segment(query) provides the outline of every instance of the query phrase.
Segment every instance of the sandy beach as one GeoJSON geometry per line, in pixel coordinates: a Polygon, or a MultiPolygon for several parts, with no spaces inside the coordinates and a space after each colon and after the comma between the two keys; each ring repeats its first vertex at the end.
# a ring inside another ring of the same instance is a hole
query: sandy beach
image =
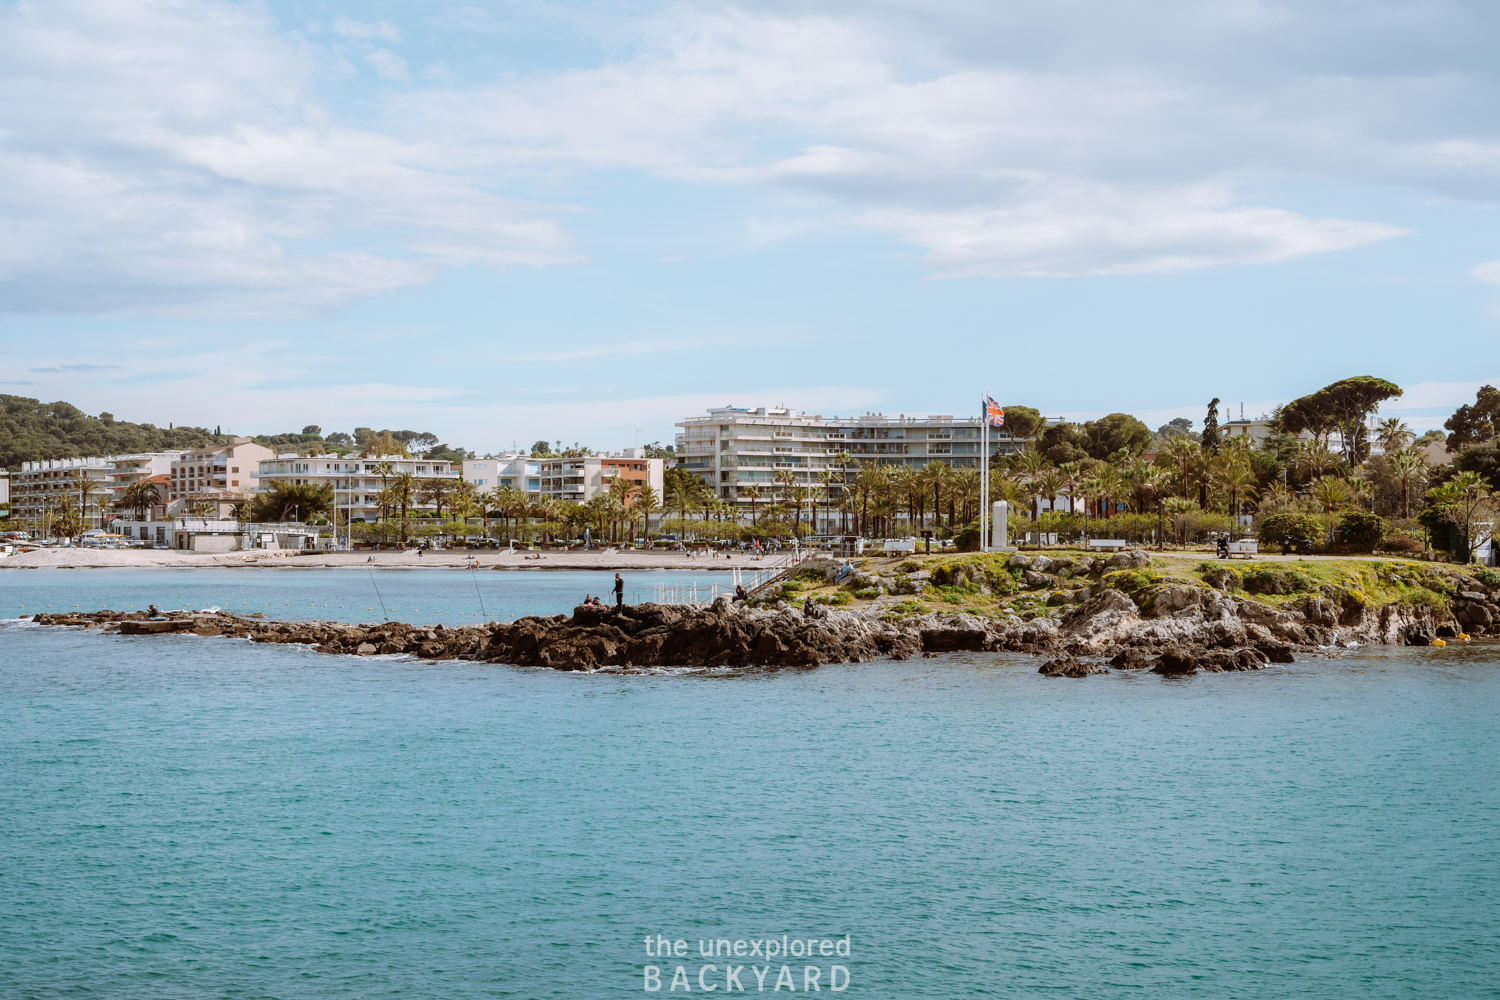
{"type": "Polygon", "coordinates": [[[740,553],[728,558],[690,557],[684,552],[636,551],[607,551],[543,552],[540,559],[527,558],[529,553],[498,551],[425,551],[420,555],[397,551],[300,553],[267,551],[200,553],[176,550],[45,548],[0,558],[0,569],[195,568],[228,568],[241,567],[298,569],[363,568],[393,569],[444,568],[464,570],[475,564],[481,569],[545,570],[550,569],[593,570],[726,570],[733,567],[758,568],[782,558],[774,554],[761,561],[740,553]]]}
{"type": "MultiPolygon", "coordinates": [[[[486,570],[695,570],[704,571],[762,567],[785,558],[786,551],[757,560],[747,554],[690,557],[684,552],[602,550],[542,553],[540,559],[527,558],[530,553],[499,551],[425,551],[419,556],[413,551],[295,553],[259,551],[212,554],[172,550],[47,548],[0,558],[0,569],[197,568],[226,568],[241,567],[299,569],[360,568],[400,569],[431,568],[469,569],[471,562],[486,570]]],[[[1397,558],[1401,556],[1303,556],[1263,553],[1255,558],[1263,562],[1397,558]]],[[[1198,550],[1147,551],[1157,559],[1199,560],[1215,558],[1211,547],[1198,550]]],[[[910,557],[884,557],[870,556],[876,566],[910,557]]],[[[1243,560],[1234,560],[1230,565],[1243,566],[1243,560]]],[[[1026,550],[1031,555],[1041,554],[1041,550],[1026,550]]],[[[1063,550],[1049,550],[1054,556],[1063,550]]]]}

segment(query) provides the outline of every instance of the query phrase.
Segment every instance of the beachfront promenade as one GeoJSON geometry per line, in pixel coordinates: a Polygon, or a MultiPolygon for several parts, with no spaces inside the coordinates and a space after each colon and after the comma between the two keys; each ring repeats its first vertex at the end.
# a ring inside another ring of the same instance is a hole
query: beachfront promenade
{"type": "Polygon", "coordinates": [[[479,568],[621,570],[680,569],[717,570],[760,567],[784,558],[790,550],[767,556],[759,562],[746,554],[689,557],[685,552],[589,550],[544,552],[535,560],[529,552],[446,550],[426,550],[419,556],[415,551],[285,552],[254,550],[245,552],[207,553],[171,550],[69,548],[42,548],[0,559],[0,569],[49,568],[197,568],[264,567],[295,569],[358,568],[442,568],[465,569],[477,563],[479,568]]]}

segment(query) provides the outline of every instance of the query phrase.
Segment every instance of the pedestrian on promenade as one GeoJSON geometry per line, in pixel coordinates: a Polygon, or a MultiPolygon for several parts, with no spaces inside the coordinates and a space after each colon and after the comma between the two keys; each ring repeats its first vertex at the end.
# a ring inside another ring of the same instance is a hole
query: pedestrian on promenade
{"type": "Polygon", "coordinates": [[[616,607],[617,611],[622,610],[623,606],[623,597],[624,585],[623,580],[620,574],[616,572],[614,584],[614,593],[616,600],[616,607]]]}

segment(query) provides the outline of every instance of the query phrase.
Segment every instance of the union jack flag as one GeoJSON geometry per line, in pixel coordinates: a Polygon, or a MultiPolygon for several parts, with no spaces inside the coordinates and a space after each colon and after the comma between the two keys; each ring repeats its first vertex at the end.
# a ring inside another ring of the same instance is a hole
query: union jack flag
{"type": "Polygon", "coordinates": [[[1004,410],[992,397],[986,396],[983,403],[985,418],[990,427],[998,428],[1004,426],[1004,410]]]}

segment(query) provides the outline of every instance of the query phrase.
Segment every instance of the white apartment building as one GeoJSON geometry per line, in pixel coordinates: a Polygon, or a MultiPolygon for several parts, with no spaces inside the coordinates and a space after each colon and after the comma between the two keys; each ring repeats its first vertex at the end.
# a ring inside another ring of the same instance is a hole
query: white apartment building
{"type": "MultiPolygon", "coordinates": [[[[935,461],[957,468],[977,467],[981,456],[981,418],[946,415],[889,417],[874,413],[846,418],[801,414],[792,408],[722,408],[710,409],[707,415],[680,420],[675,449],[679,466],[713,486],[720,497],[735,500],[745,486],[756,485],[764,489],[775,484],[777,472],[790,471],[799,485],[819,486],[818,473],[841,468],[834,459],[842,451],[852,456],[849,472],[852,477],[854,463],[863,462],[921,468],[935,461]]],[[[991,449],[1005,454],[1024,449],[1024,442],[999,431],[991,431],[991,449]]]]}
{"type": "Polygon", "coordinates": [[[10,482],[8,470],[0,469],[0,505],[9,505],[10,499],[10,482]]]}
{"type": "Polygon", "coordinates": [[[664,489],[665,459],[645,457],[645,449],[635,448],[612,454],[598,454],[575,458],[550,458],[538,460],[541,497],[584,503],[607,491],[616,479],[622,479],[653,488],[660,502],[664,489]]]}
{"type": "Polygon", "coordinates": [[[463,479],[473,484],[479,492],[486,493],[498,488],[508,488],[523,491],[530,497],[540,494],[540,460],[519,451],[483,459],[470,459],[462,463],[461,474],[463,479]]]}
{"type": "MultiPolygon", "coordinates": [[[[270,492],[272,480],[281,480],[293,485],[329,485],[333,488],[339,523],[373,521],[379,518],[379,492],[404,473],[421,479],[461,480],[460,469],[447,460],[429,460],[399,456],[380,456],[359,458],[330,455],[306,456],[295,454],[284,454],[260,461],[250,476],[254,493],[270,492]]],[[[415,497],[409,510],[428,510],[436,505],[419,503],[415,497]]]]}
{"type": "Polygon", "coordinates": [[[111,478],[122,456],[106,456],[23,462],[21,470],[11,475],[11,521],[33,531],[44,531],[60,495],[68,495],[76,510],[80,500],[79,484],[81,480],[92,480],[95,484],[89,491],[85,526],[90,528],[99,526],[114,499],[111,478]]]}

